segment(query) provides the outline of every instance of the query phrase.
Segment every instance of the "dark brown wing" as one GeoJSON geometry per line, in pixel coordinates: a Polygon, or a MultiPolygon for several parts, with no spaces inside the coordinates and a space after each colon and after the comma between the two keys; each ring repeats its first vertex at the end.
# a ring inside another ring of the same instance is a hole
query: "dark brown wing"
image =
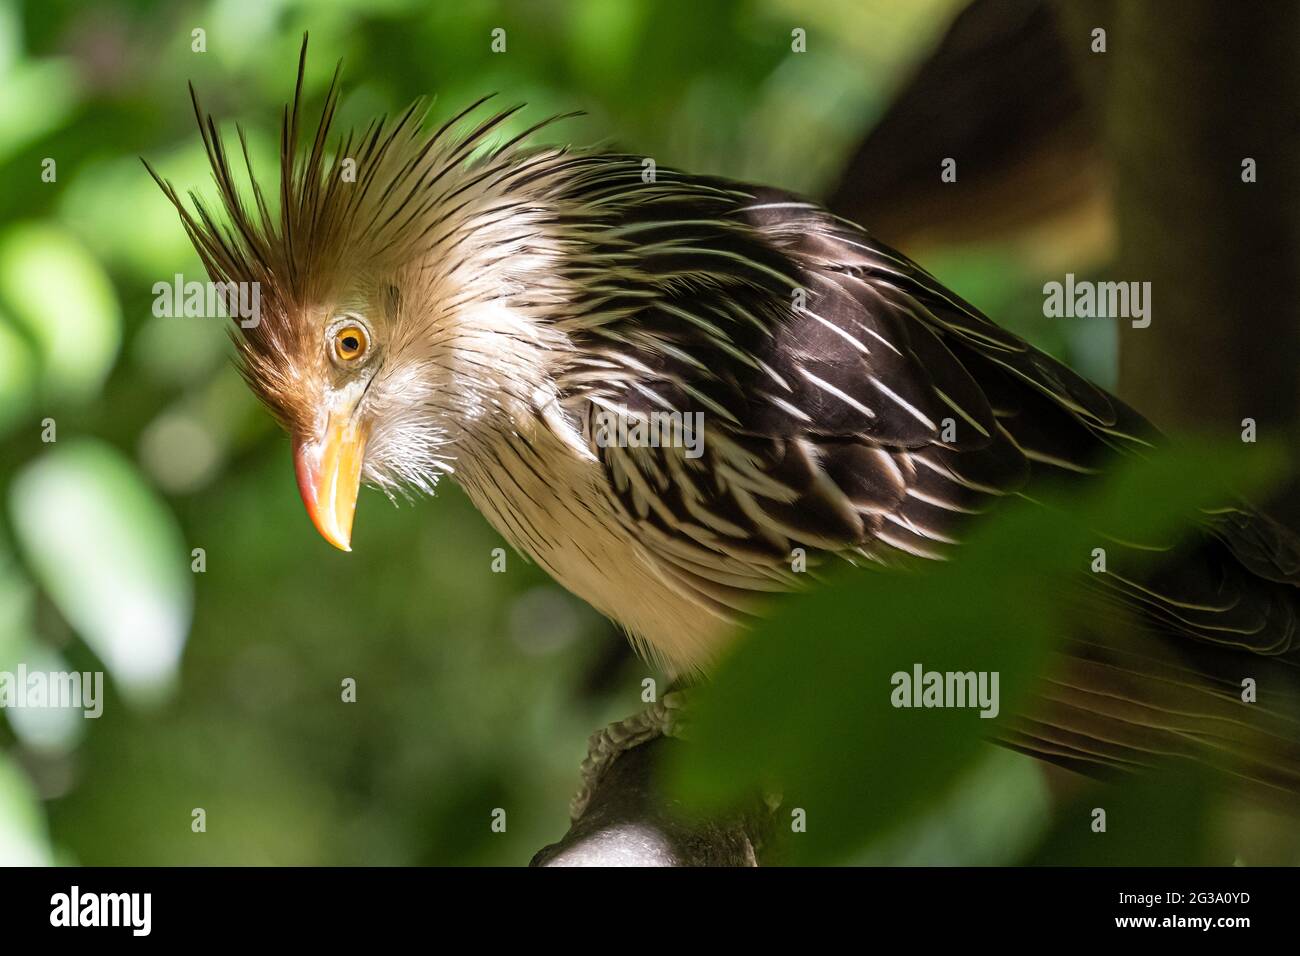
{"type": "MultiPolygon", "coordinates": [[[[646,414],[654,410],[703,411],[709,424],[703,457],[690,461],[674,449],[600,448],[626,516],[650,541],[675,543],[686,584],[720,606],[744,610],[747,591],[795,586],[785,568],[793,548],[887,563],[909,556],[941,558],[955,545],[970,517],[1041,479],[1093,475],[1115,454],[1137,453],[1159,439],[1154,429],[1129,407],[981,315],[913,262],[815,205],[784,193],[710,182],[726,199],[663,205],[650,235],[680,257],[670,262],[651,248],[644,261],[648,274],[627,280],[653,290],[590,352],[600,379],[595,405],[646,414]],[[703,262],[689,250],[726,250],[703,262]]],[[[1116,625],[1101,639],[1082,626],[1057,680],[1047,685],[1039,708],[1015,729],[1014,745],[1077,766],[1128,766],[1187,751],[1235,756],[1234,772],[1300,793],[1300,724],[1295,718],[1300,639],[1300,542],[1283,528],[1242,507],[1207,516],[1204,527],[1149,574],[1113,548],[1107,575],[1090,576],[1116,610],[1137,611],[1146,626],[1136,638],[1116,625]],[[1243,711],[1240,680],[1267,671],[1276,706],[1243,711]]]]}

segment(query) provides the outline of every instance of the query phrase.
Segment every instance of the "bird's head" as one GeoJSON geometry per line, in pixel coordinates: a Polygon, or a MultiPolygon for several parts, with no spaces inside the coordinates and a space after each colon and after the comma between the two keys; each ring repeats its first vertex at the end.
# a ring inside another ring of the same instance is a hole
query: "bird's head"
{"type": "Polygon", "coordinates": [[[242,129],[239,136],[248,183],[238,186],[215,121],[193,103],[224,209],[217,213],[191,192],[192,212],[169,183],[153,175],[176,208],[213,281],[224,292],[256,305],[255,315],[240,318],[234,333],[240,368],[249,385],[291,435],[298,485],[311,518],[328,542],[348,551],[359,485],[365,480],[388,493],[429,490],[492,427],[547,388],[548,356],[564,351],[564,335],[540,318],[563,293],[556,285],[555,261],[566,242],[547,197],[559,151],[524,152],[517,138],[488,151],[483,144],[515,109],[470,122],[482,100],[435,130],[426,130],[419,101],[398,117],[337,138],[332,150],[326,147],[338,102],[338,72],[326,95],[319,124],[303,146],[299,131],[306,43],[304,38],[296,94],[282,121],[279,186],[269,203],[255,176],[242,129]]]}

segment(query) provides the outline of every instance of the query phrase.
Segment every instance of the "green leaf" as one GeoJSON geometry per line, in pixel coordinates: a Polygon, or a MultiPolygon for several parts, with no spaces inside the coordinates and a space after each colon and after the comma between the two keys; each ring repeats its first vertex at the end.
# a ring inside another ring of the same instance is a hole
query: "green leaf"
{"type": "Polygon", "coordinates": [[[1024,864],[1036,865],[1093,866],[1225,866],[1234,862],[1222,847],[1216,847],[1211,836],[1215,804],[1206,774],[1196,768],[1184,766],[1128,779],[1074,800],[1056,815],[1056,822],[1024,864]],[[1105,830],[1096,829],[1102,821],[1105,830]]]}
{"type": "MultiPolygon", "coordinates": [[[[5,161],[43,136],[60,128],[70,114],[77,100],[75,67],[70,61],[49,59],[38,61],[18,61],[6,72],[0,62],[0,79],[6,94],[0,100],[0,163],[5,161]]],[[[4,33],[10,23],[0,21],[0,34],[4,33]]],[[[37,188],[56,189],[53,185],[40,184],[37,188]]],[[[0,19],[5,8],[0,6],[0,19]]]]}
{"type": "Polygon", "coordinates": [[[855,857],[852,864],[870,866],[983,866],[1016,864],[1041,841],[1049,822],[1052,804],[1040,763],[1029,756],[1001,748],[991,749],[970,774],[961,778],[951,796],[914,823],[894,830],[887,838],[868,847],[866,853],[855,857]]]}
{"type": "Polygon", "coordinates": [[[156,699],[166,692],[175,675],[190,622],[192,591],[189,550],[170,511],[145,483],[134,466],[111,447],[88,439],[55,447],[20,472],[14,480],[9,503],[12,521],[22,550],[35,575],[65,617],[95,651],[124,693],[138,702],[156,699]]]}
{"type": "Polygon", "coordinates": [[[120,345],[122,319],[115,291],[102,267],[78,242],[60,228],[45,224],[28,224],[10,229],[0,239],[0,294],[38,346],[45,383],[53,394],[83,399],[95,395],[110,368],[120,345]]]}
{"type": "Polygon", "coordinates": [[[997,721],[980,717],[977,708],[910,708],[894,706],[895,675],[911,675],[915,670],[998,675],[999,715],[1010,715],[1030,691],[1059,636],[1068,631],[1072,594],[1102,527],[1129,540],[1167,539],[1192,523],[1199,509],[1224,501],[1234,480],[1253,488],[1280,473],[1281,457],[1252,445],[1250,452],[1197,447],[1159,450],[1148,461],[1129,460],[1085,495],[1048,494],[1051,507],[1025,501],[1010,504],[979,526],[953,559],[902,572],[840,571],[827,585],[783,601],[725,663],[695,703],[693,746],[680,748],[681,762],[670,775],[687,802],[710,812],[738,804],[760,787],[785,799],[777,831],[790,831],[788,814],[800,808],[806,816],[806,830],[788,843],[794,861],[841,859],[865,843],[914,818],[945,796],[981,755],[997,721]]]}
{"type": "MultiPolygon", "coordinates": [[[[79,704],[72,706],[33,706],[6,708],[4,712],[14,734],[27,750],[50,755],[68,754],[80,743],[88,729],[88,720],[85,707],[79,704]]],[[[65,674],[72,670],[65,657],[45,644],[30,640],[20,652],[20,663],[25,666],[27,674],[65,674]]],[[[92,677],[91,687],[96,686],[92,677]]]]}
{"type": "Polygon", "coordinates": [[[37,361],[26,340],[17,334],[0,313],[0,434],[6,432],[24,418],[31,406],[36,379],[37,361]]]}
{"type": "Polygon", "coordinates": [[[12,670],[21,658],[22,651],[29,646],[32,639],[31,621],[33,607],[34,589],[22,572],[5,541],[0,540],[0,671],[12,670]]]}
{"type": "Polygon", "coordinates": [[[32,785],[25,775],[4,753],[0,751],[0,866],[51,866],[52,858],[43,810],[32,785]]]}

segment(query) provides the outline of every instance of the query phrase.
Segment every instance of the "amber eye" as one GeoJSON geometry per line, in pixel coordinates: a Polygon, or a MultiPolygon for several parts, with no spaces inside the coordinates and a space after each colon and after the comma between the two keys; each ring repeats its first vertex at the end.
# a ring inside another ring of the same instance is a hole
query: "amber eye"
{"type": "Polygon", "coordinates": [[[349,363],[357,360],[365,353],[368,347],[368,337],[366,332],[360,325],[348,323],[340,326],[333,334],[333,345],[336,357],[341,361],[349,363]]]}

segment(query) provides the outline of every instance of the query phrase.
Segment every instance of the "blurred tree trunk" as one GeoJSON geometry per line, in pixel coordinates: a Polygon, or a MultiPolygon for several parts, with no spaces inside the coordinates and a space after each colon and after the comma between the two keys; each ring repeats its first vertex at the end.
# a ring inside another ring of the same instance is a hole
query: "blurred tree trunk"
{"type": "MultiPolygon", "coordinates": [[[[1136,3],[1088,0],[1061,3],[1062,21],[1084,85],[1100,107],[1105,138],[1114,169],[1120,252],[1113,279],[1152,282],[1152,322],[1147,329],[1121,324],[1120,386],[1122,395],[1163,429],[1203,431],[1228,440],[1239,438],[1243,418],[1257,421],[1260,441],[1280,442],[1300,454],[1300,65],[1300,3],[1227,4],[1213,0],[1170,0],[1136,3]],[[1107,31],[1107,53],[1090,53],[1091,31],[1099,26],[1107,31]],[[1256,161],[1257,182],[1242,182],[1243,160],[1256,161]]],[[[1300,488],[1293,486],[1275,502],[1273,510],[1294,526],[1300,518],[1300,488]]]]}
{"type": "Polygon", "coordinates": [[[1005,240],[1030,233],[1039,237],[1057,221],[1072,244],[1068,256],[1093,253],[1078,247],[1079,240],[1099,238],[1078,226],[1081,216],[1096,211],[1110,215],[1099,138],[1060,28],[1058,13],[1051,0],[974,0],[958,13],[934,49],[921,61],[850,157],[840,181],[825,200],[828,208],[863,225],[881,239],[918,255],[927,246],[974,241],[1005,240]],[[960,189],[940,182],[940,162],[948,156],[958,160],[960,189]]]}

